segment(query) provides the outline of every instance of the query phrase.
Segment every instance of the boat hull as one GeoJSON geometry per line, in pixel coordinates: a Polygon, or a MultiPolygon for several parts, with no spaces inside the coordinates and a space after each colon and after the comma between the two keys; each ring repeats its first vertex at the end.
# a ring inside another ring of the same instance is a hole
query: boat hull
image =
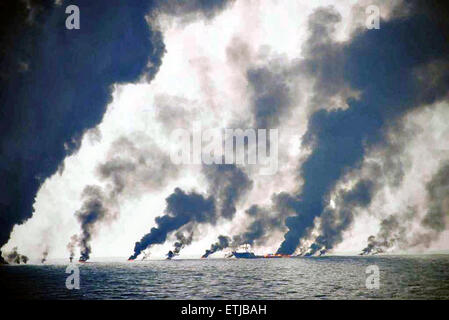
{"type": "Polygon", "coordinates": [[[254,253],[250,252],[232,252],[233,256],[238,259],[253,259],[262,258],[262,256],[256,256],[254,253]]]}
{"type": "Polygon", "coordinates": [[[256,255],[254,253],[250,252],[232,252],[232,254],[235,258],[240,259],[272,259],[287,258],[291,258],[291,256],[290,255],[270,254],[262,256],[256,255]]]}

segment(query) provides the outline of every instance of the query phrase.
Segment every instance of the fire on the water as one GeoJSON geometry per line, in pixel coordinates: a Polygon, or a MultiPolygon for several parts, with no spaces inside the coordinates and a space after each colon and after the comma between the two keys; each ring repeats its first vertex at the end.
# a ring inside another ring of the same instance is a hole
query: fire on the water
{"type": "MultiPolygon", "coordinates": [[[[244,245],[239,248],[226,255],[225,254],[225,258],[230,258],[234,257],[238,259],[260,259],[283,258],[289,258],[293,257],[293,255],[281,254],[277,253],[273,254],[257,255],[253,252],[250,250],[249,245],[244,245]]],[[[166,260],[170,260],[179,255],[173,252],[174,251],[170,251],[167,255],[166,260]]],[[[143,259],[141,260],[144,260],[150,255],[146,253],[143,259]]],[[[207,256],[204,255],[200,258],[204,259],[207,259],[207,256]]],[[[129,258],[128,261],[133,261],[136,259],[129,258]]]]}

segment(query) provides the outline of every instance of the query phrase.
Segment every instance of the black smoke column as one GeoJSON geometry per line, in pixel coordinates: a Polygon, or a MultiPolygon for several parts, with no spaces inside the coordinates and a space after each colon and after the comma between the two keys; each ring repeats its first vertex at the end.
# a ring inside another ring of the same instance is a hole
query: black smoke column
{"type": "Polygon", "coordinates": [[[201,257],[204,258],[208,258],[208,256],[218,251],[225,249],[225,248],[229,247],[229,246],[231,242],[231,238],[224,236],[222,236],[222,235],[218,237],[218,242],[215,243],[211,245],[210,249],[206,250],[205,254],[201,257]]]}
{"type": "Polygon", "coordinates": [[[165,242],[169,233],[177,230],[191,222],[200,223],[215,223],[217,219],[214,200],[212,197],[206,198],[196,192],[187,193],[177,187],[174,192],[170,196],[166,198],[166,205],[165,214],[156,218],[157,227],[153,227],[149,233],[142,237],[140,241],[135,243],[134,254],[130,256],[129,260],[133,260],[137,258],[143,250],[155,244],[161,244],[165,242]]]}
{"type": "Polygon", "coordinates": [[[79,147],[83,134],[101,122],[107,105],[110,101],[112,85],[136,81],[143,74],[150,80],[159,68],[164,49],[160,33],[152,31],[145,18],[151,7],[151,1],[134,0],[126,1],[111,0],[107,2],[84,0],[63,1],[59,4],[53,0],[18,1],[6,0],[0,2],[0,98],[1,102],[0,123],[0,220],[0,248],[7,242],[14,225],[23,223],[32,216],[34,199],[39,188],[46,179],[58,171],[65,157],[74,153],[79,147]],[[76,5],[80,8],[80,30],[68,30],[65,26],[66,15],[65,10],[69,4],[76,5]]]}
{"type": "MultiPolygon", "coordinates": [[[[362,162],[367,147],[384,143],[386,138],[385,129],[411,110],[433,103],[447,96],[449,85],[449,75],[443,68],[437,76],[431,71],[432,63],[448,64],[449,50],[447,25],[442,25],[430,15],[412,11],[409,17],[382,21],[380,30],[362,30],[349,42],[334,46],[334,54],[317,62],[330,67],[336,63],[343,63],[342,76],[345,83],[354,90],[361,92],[360,99],[348,99],[348,109],[318,110],[309,119],[308,128],[303,140],[303,146],[312,150],[310,156],[301,165],[300,174],[304,181],[301,192],[293,197],[292,209],[298,214],[285,220],[288,230],[277,253],[292,254],[313,223],[315,218],[321,215],[325,207],[327,197],[343,174],[352,168],[357,168],[362,162]],[[422,76],[417,76],[418,70],[422,76]]],[[[319,47],[314,53],[317,58],[322,56],[319,47]]]]}

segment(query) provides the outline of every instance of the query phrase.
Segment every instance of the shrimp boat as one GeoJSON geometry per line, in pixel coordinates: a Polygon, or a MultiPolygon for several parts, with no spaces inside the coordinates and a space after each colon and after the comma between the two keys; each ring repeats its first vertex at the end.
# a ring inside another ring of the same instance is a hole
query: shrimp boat
{"type": "Polygon", "coordinates": [[[254,254],[254,252],[250,251],[250,248],[249,244],[244,244],[246,245],[243,245],[236,250],[234,251],[232,251],[232,256],[233,256],[238,259],[252,259],[263,258],[263,256],[259,256],[254,254]]]}
{"type": "Polygon", "coordinates": [[[236,251],[238,250],[232,252],[232,256],[233,256],[238,259],[259,259],[266,258],[264,259],[281,258],[288,258],[292,257],[290,255],[278,254],[267,254],[262,256],[260,255],[255,255],[254,252],[250,251],[249,244],[247,244],[240,247],[240,251],[236,251]]]}

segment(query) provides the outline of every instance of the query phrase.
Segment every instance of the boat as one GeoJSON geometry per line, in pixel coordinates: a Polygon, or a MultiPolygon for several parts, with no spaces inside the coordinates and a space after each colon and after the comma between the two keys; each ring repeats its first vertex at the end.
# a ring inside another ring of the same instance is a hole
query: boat
{"type": "Polygon", "coordinates": [[[243,250],[243,252],[240,252],[236,250],[234,251],[232,251],[232,256],[233,256],[238,259],[252,259],[263,258],[263,256],[259,256],[254,254],[254,252],[250,251],[249,244],[242,245],[239,249],[243,250]]]}
{"type": "Polygon", "coordinates": [[[236,251],[232,252],[233,256],[237,258],[238,259],[251,259],[262,258],[262,256],[258,256],[256,255],[252,252],[239,252],[236,251]]]}
{"type": "Polygon", "coordinates": [[[262,256],[258,255],[255,255],[254,252],[250,251],[249,246],[248,244],[241,246],[242,250],[243,248],[243,252],[235,251],[232,252],[232,256],[233,256],[238,259],[261,259],[286,258],[290,258],[291,256],[292,255],[278,254],[280,253],[272,254],[267,254],[262,256]]]}

